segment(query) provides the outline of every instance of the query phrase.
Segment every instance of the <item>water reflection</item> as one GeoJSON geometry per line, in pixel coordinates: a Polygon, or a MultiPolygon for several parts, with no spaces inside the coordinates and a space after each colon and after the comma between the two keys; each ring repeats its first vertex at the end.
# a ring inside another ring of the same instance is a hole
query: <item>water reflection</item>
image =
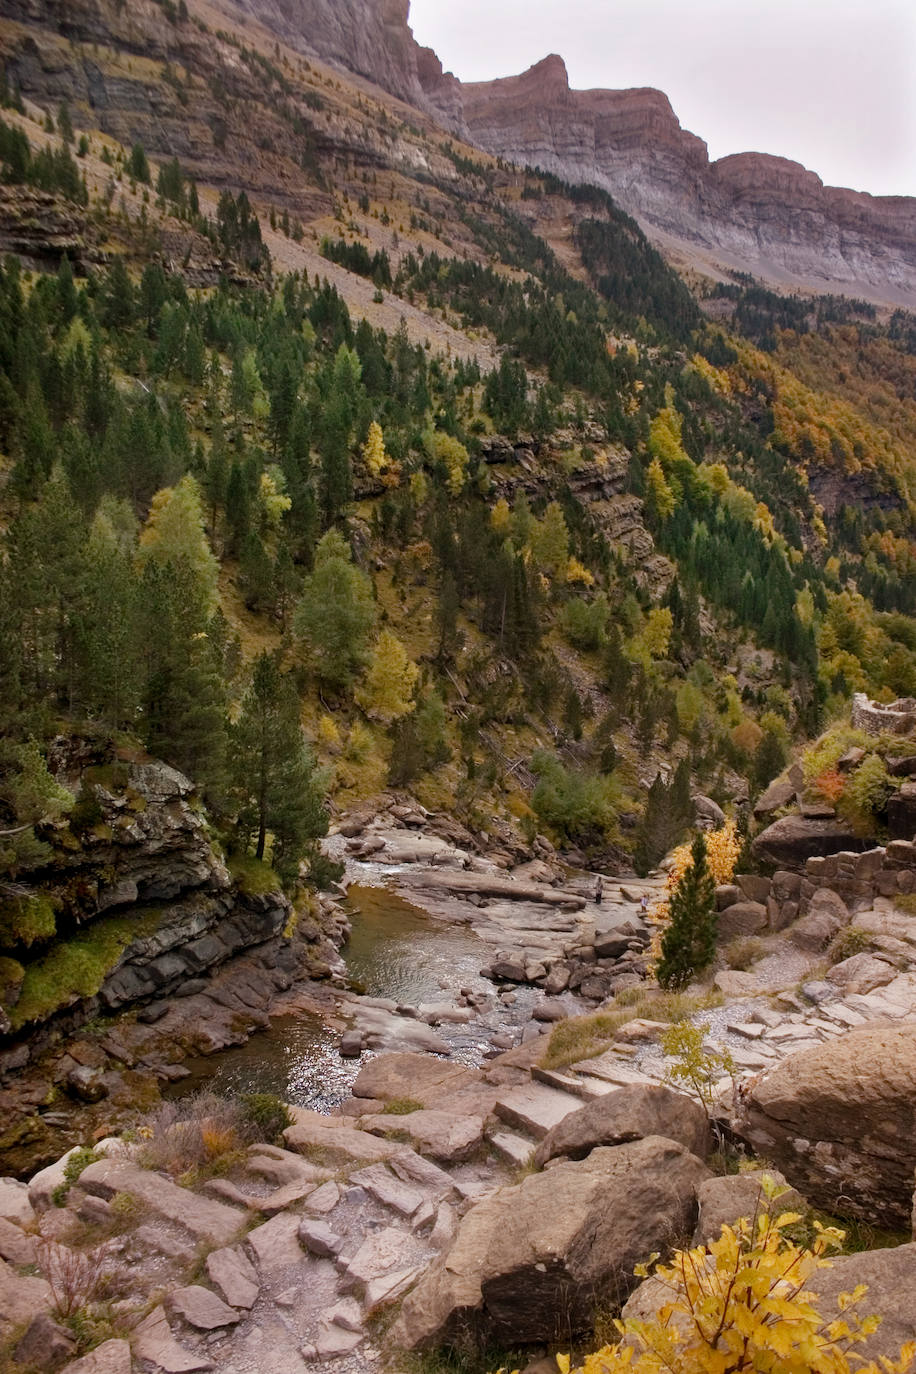
{"type": "MultiPolygon", "coordinates": [[[[494,998],[494,986],[478,971],[493,953],[469,928],[436,921],[385,888],[353,886],[348,891],[352,925],[351,940],[343,952],[351,976],[365,994],[412,1005],[422,1002],[453,1001],[462,987],[493,997],[493,1009],[470,1025],[441,1024],[437,1029],[456,1061],[479,1065],[493,1032],[524,1021],[537,996],[533,989],[518,988],[516,1005],[508,1010],[494,998]]],[[[175,1089],[183,1095],[205,1087],[226,1093],[271,1092],[294,1104],[327,1111],[345,1100],[366,1054],[359,1060],[342,1060],[338,1052],[339,1030],[328,1028],[318,1014],[302,1014],[274,1019],[269,1030],[256,1033],[245,1046],[186,1063],[192,1074],[175,1089]]]]}

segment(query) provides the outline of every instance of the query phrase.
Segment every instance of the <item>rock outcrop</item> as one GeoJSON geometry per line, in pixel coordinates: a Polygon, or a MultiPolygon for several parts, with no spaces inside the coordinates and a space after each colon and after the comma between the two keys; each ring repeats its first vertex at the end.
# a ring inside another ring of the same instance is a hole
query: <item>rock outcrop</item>
{"type": "Polygon", "coordinates": [[[916,1151],[916,1025],[877,1025],[856,1027],[840,1039],[796,1054],[750,1083],[736,1127],[755,1152],[782,1170],[789,1181],[814,1204],[890,1228],[910,1226],[916,1151]]]}
{"type": "Polygon", "coordinates": [[[633,1267],[648,1250],[664,1250],[696,1217],[696,1190],[708,1175],[705,1166],[681,1146],[656,1136],[630,1144],[594,1150],[586,1161],[560,1163],[546,1173],[528,1176],[519,1187],[502,1188],[473,1207],[461,1221],[452,1249],[427,1272],[406,1299],[392,1337],[412,1350],[442,1343],[530,1342],[586,1329],[598,1295],[624,1298],[634,1285],[633,1267]]]}

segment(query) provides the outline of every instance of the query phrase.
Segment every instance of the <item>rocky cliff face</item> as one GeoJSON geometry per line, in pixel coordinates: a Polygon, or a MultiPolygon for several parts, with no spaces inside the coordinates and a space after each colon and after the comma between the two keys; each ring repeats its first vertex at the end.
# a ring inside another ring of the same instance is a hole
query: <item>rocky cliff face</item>
{"type": "Polygon", "coordinates": [[[572,183],[591,183],[605,188],[656,237],[701,265],[743,269],[777,284],[858,295],[916,307],[916,200],[905,197],[881,197],[825,186],[814,173],[785,158],[749,152],[710,162],[704,141],[682,129],[665,94],[651,89],[573,91],[562,58],[553,54],[521,75],[484,83],[463,84],[444,72],[437,55],[417,44],[408,25],[409,0],[223,0],[227,9],[259,20],[297,46],[367,78],[393,94],[433,114],[448,127],[494,155],[548,170],[572,183]]]}
{"type": "Polygon", "coordinates": [[[705,249],[724,264],[742,267],[764,277],[829,290],[842,290],[910,304],[916,302],[916,201],[902,197],[878,197],[825,186],[815,174],[788,159],[748,152],[710,162],[704,141],[682,129],[665,95],[655,90],[571,91],[563,59],[552,55],[518,78],[462,86],[463,110],[470,140],[491,152],[551,171],[570,182],[591,182],[606,189],[649,230],[659,231],[684,246],[705,249]]]}

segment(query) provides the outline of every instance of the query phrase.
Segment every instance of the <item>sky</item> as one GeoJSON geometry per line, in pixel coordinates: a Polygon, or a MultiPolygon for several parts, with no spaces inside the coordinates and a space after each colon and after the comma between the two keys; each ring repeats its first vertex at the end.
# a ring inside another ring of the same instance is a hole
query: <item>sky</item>
{"type": "Polygon", "coordinates": [[[774,153],[801,162],[828,183],[883,195],[916,195],[916,0],[459,0],[411,0],[410,22],[418,41],[435,49],[445,68],[467,82],[516,74],[553,51],[565,57],[573,88],[653,86],[667,93],[682,126],[707,141],[711,159],[742,151],[774,153]]]}

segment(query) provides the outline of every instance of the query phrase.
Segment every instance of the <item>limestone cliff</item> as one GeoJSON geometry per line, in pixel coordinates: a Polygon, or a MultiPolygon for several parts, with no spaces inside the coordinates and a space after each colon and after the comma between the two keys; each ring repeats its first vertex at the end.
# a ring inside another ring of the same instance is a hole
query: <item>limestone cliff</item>
{"type": "Polygon", "coordinates": [[[745,270],[779,285],[840,292],[916,307],[916,200],[906,197],[879,197],[824,185],[816,174],[785,158],[750,151],[710,162],[704,141],[682,128],[665,94],[653,89],[572,91],[563,59],[553,54],[520,75],[488,82],[463,84],[444,72],[437,55],[417,43],[408,24],[409,0],[220,0],[226,12],[255,19],[297,47],[362,76],[440,120],[448,128],[495,155],[550,171],[567,181],[600,185],[667,247],[703,267],[745,270]]]}

